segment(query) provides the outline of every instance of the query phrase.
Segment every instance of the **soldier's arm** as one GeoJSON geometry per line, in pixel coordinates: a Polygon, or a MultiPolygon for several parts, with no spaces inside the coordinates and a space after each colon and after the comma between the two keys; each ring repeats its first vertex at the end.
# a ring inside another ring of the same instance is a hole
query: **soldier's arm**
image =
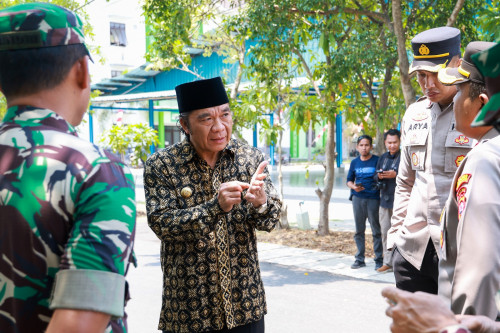
{"type": "Polygon", "coordinates": [[[60,260],[60,269],[57,274],[50,302],[50,308],[54,310],[65,309],[100,312],[118,318],[123,316],[126,296],[126,285],[125,276],[130,262],[134,262],[133,248],[136,212],[135,207],[135,188],[133,177],[127,168],[123,169],[121,162],[113,162],[107,161],[103,158],[96,162],[86,177],[73,186],[75,209],[73,215],[73,222],[69,231],[69,237],[60,260]]]}
{"type": "Polygon", "coordinates": [[[165,173],[167,169],[159,155],[152,155],[146,162],[144,170],[144,184],[146,199],[147,217],[149,226],[160,240],[172,240],[181,241],[198,239],[207,235],[214,230],[217,219],[219,215],[224,213],[219,205],[217,196],[199,205],[187,208],[180,208],[177,197],[176,188],[171,179],[171,175],[165,173]]]}
{"type": "Polygon", "coordinates": [[[496,318],[498,311],[495,300],[495,296],[500,287],[500,225],[500,173],[499,156],[490,151],[481,151],[470,157],[462,173],[462,179],[457,180],[457,187],[462,185],[458,191],[456,188],[460,219],[457,234],[457,243],[458,247],[456,264],[451,293],[452,309],[455,313],[485,315],[492,319],[496,318]]]}
{"type": "Polygon", "coordinates": [[[110,320],[111,316],[107,314],[99,312],[67,309],[58,309],[55,310],[47,329],[46,333],[58,333],[62,332],[81,333],[103,333],[105,330],[110,320]]]}
{"type": "Polygon", "coordinates": [[[406,133],[404,130],[405,126],[405,122],[403,118],[402,127],[402,138],[401,136],[402,147],[400,155],[400,162],[398,172],[396,179],[396,186],[394,198],[393,213],[391,220],[391,227],[388,231],[387,236],[387,249],[393,249],[395,242],[397,233],[404,221],[407,212],[407,208],[412,190],[415,180],[415,172],[412,168],[411,163],[411,158],[408,147],[405,146],[406,138],[405,139],[406,133]]]}

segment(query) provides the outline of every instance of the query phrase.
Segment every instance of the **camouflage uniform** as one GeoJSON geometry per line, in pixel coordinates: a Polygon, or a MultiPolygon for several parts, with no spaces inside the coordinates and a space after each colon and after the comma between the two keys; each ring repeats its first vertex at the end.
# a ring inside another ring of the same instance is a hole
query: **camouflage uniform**
{"type": "MultiPolygon", "coordinates": [[[[0,251],[3,255],[0,264],[0,326],[3,332],[43,332],[50,319],[53,309],[60,308],[86,309],[109,313],[116,317],[123,316],[123,302],[125,295],[125,274],[132,256],[133,234],[135,222],[135,198],[133,178],[118,159],[78,137],[71,125],[51,111],[25,107],[14,107],[9,109],[4,121],[0,126],[0,222],[0,251]]],[[[113,332],[125,332],[123,322],[119,319],[113,323],[113,332]]]]}
{"type": "MultiPolygon", "coordinates": [[[[63,118],[50,110],[18,105],[9,108],[0,128],[0,254],[0,332],[44,332],[55,309],[73,309],[103,312],[113,317],[105,332],[125,332],[124,307],[127,289],[124,277],[133,258],[133,245],[135,222],[135,188],[132,176],[119,159],[77,136],[74,128],[63,118]]],[[[16,6],[0,11],[0,51],[28,48],[36,48],[83,43],[81,21],[71,12],[59,6],[35,3],[16,6]]]]}
{"type": "Polygon", "coordinates": [[[170,332],[202,332],[222,329],[225,325],[230,329],[260,320],[267,313],[264,289],[260,274],[257,250],[255,229],[268,231],[272,230],[278,221],[281,204],[269,176],[265,179],[268,204],[266,211],[259,213],[250,203],[243,201],[226,214],[218,204],[217,194],[221,183],[237,180],[249,183],[263,157],[259,150],[233,139],[227,145],[213,169],[198,155],[188,139],[154,154],[148,159],[144,172],[144,178],[149,225],[161,241],[161,262],[164,275],[163,290],[163,301],[158,329],[170,332]]]}

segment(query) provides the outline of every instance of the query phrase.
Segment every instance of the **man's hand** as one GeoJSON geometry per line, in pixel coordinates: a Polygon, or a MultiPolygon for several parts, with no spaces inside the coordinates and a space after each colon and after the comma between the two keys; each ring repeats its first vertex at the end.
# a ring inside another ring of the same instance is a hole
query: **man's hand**
{"type": "Polygon", "coordinates": [[[254,207],[258,207],[262,205],[267,202],[267,196],[265,190],[264,181],[263,181],[266,177],[264,171],[269,162],[265,161],[260,163],[256,171],[252,177],[249,188],[244,198],[249,202],[253,204],[254,207]]]}
{"type": "Polygon", "coordinates": [[[496,322],[489,318],[485,316],[461,315],[457,315],[456,318],[461,324],[466,326],[470,330],[474,333],[500,333],[500,322],[496,322]]]}
{"type": "Polygon", "coordinates": [[[361,192],[361,191],[365,190],[364,186],[356,184],[354,184],[353,189],[356,192],[361,192]]]}
{"type": "Polygon", "coordinates": [[[378,178],[381,179],[387,179],[396,178],[397,174],[396,171],[392,170],[387,170],[389,171],[384,171],[380,173],[378,173],[378,178]]]}
{"type": "Polygon", "coordinates": [[[390,327],[392,333],[420,333],[424,332],[429,333],[434,332],[438,332],[444,327],[458,324],[458,321],[449,308],[449,305],[439,296],[421,292],[412,293],[398,289],[394,287],[387,287],[382,290],[382,295],[387,298],[390,305],[386,310],[386,315],[392,318],[393,321],[390,327]]]}
{"type": "Polygon", "coordinates": [[[236,181],[224,183],[220,185],[218,197],[219,205],[224,212],[228,212],[232,209],[235,204],[241,203],[242,199],[242,194],[243,190],[250,188],[250,184],[242,182],[236,181]]]}
{"type": "Polygon", "coordinates": [[[356,192],[359,192],[365,190],[365,188],[360,184],[355,184],[354,182],[350,181],[348,181],[347,184],[347,186],[356,192]]]}

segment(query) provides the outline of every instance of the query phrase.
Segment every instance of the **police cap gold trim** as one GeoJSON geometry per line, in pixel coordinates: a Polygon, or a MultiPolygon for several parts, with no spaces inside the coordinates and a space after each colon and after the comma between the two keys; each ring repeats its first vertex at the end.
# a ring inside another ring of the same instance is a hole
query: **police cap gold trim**
{"type": "Polygon", "coordinates": [[[424,31],[416,35],[411,41],[414,59],[410,67],[409,75],[418,70],[423,70],[433,72],[437,72],[442,68],[444,68],[453,57],[461,54],[460,47],[460,39],[461,37],[460,30],[450,27],[440,27],[424,31]]]}

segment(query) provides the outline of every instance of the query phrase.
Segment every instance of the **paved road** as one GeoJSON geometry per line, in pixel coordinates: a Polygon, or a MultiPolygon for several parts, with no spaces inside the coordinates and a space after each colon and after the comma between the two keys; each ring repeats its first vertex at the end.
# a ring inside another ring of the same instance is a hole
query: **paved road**
{"type": "Polygon", "coordinates": [[[383,333],[389,332],[389,320],[384,313],[386,304],[380,295],[380,290],[389,283],[356,279],[325,272],[306,270],[301,268],[261,262],[261,269],[265,287],[268,306],[268,313],[266,317],[266,330],[270,333],[301,333],[305,332],[318,333],[362,333],[366,332],[383,333]]]}
{"type": "MultiPolygon", "coordinates": [[[[266,330],[270,333],[281,333],[308,332],[319,333],[342,332],[346,333],[379,332],[388,332],[389,320],[384,316],[385,303],[379,293],[382,288],[393,283],[393,274],[377,274],[374,270],[373,260],[367,260],[367,268],[352,270],[348,267],[352,262],[352,257],[339,254],[326,253],[317,251],[291,248],[273,244],[258,243],[259,255],[268,304],[268,314],[266,318],[266,330]]],[[[161,290],[162,278],[159,257],[160,242],[148,228],[145,217],[138,218],[135,251],[139,264],[137,268],[131,268],[128,277],[132,298],[127,307],[129,318],[129,331],[133,333],[145,333],[156,332],[161,302],[161,290]]]]}

